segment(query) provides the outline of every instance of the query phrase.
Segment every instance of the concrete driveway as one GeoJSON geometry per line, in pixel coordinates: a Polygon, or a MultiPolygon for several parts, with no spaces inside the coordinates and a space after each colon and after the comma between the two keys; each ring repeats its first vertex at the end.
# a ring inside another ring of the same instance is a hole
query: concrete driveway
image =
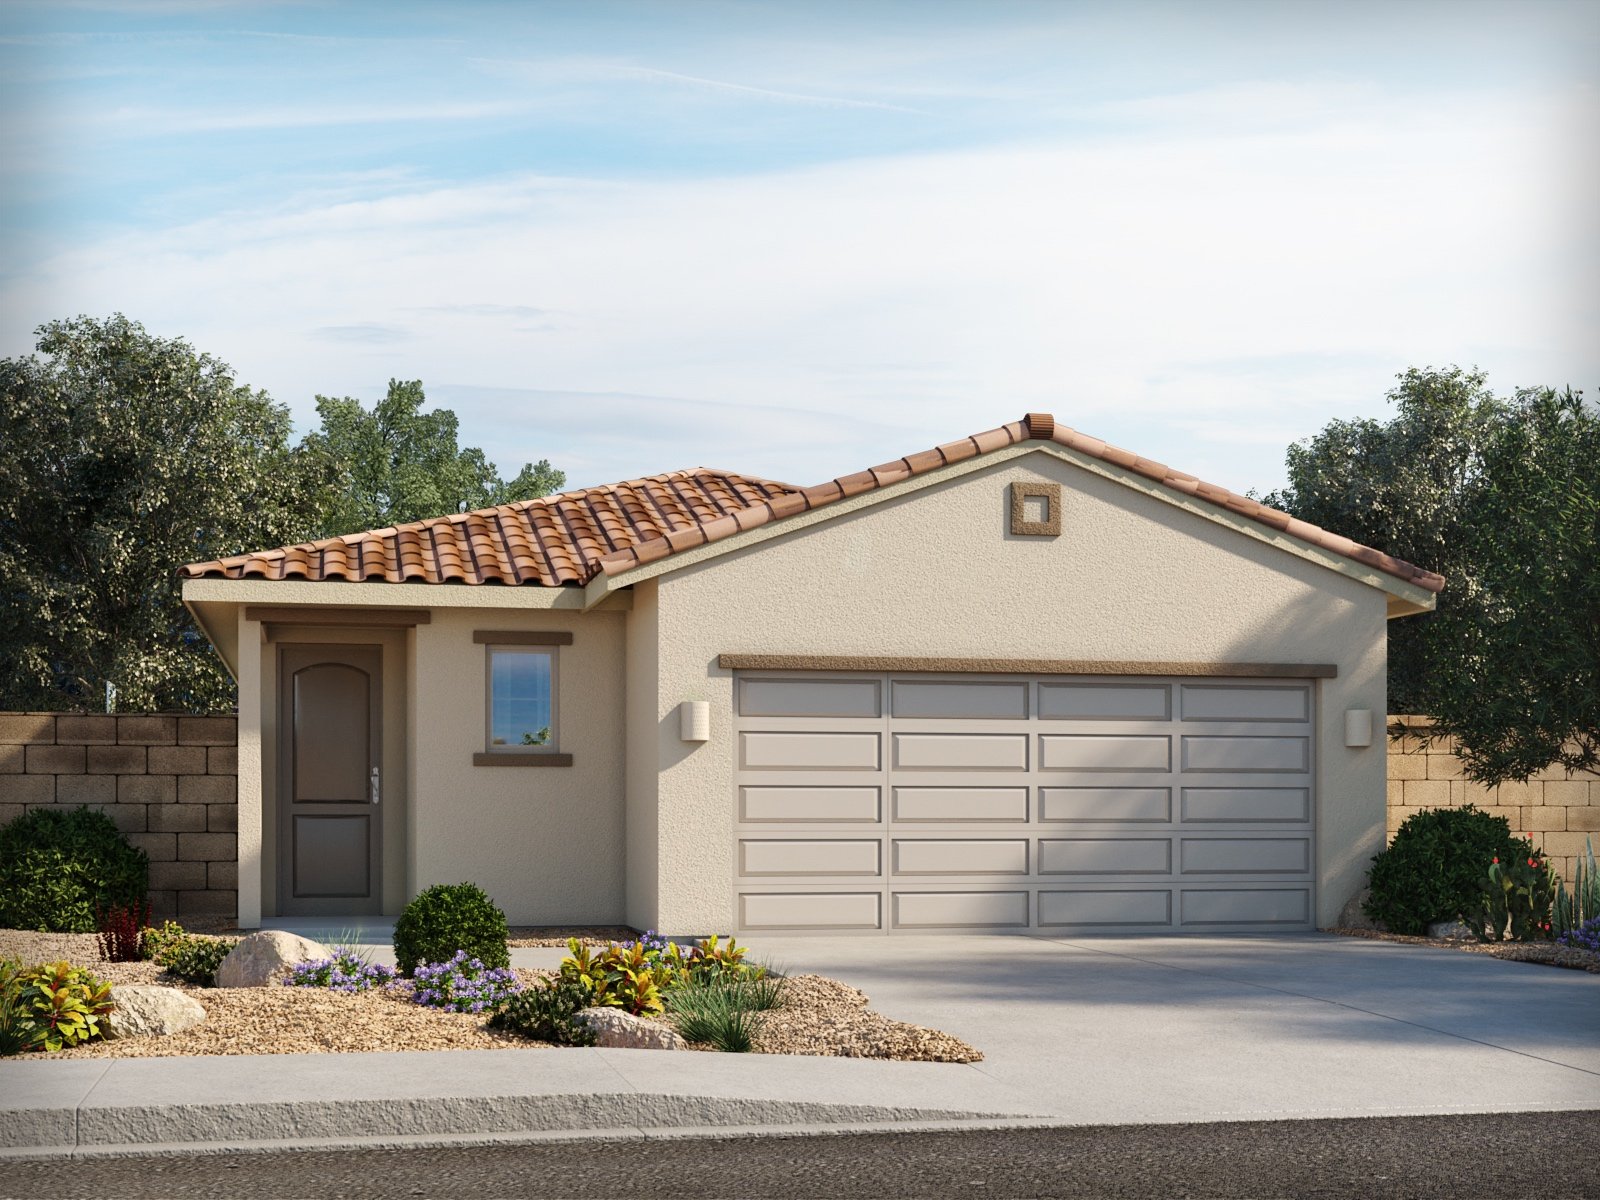
{"type": "Polygon", "coordinates": [[[1416,946],[1312,934],[1270,938],[1168,938],[1049,940],[1032,937],[754,939],[755,950],[791,973],[814,970],[864,989],[884,1014],[949,1031],[984,1050],[978,1071],[1032,1099],[1037,1109],[1074,1122],[1177,1121],[1600,1108],[1600,975],[1416,946]]]}

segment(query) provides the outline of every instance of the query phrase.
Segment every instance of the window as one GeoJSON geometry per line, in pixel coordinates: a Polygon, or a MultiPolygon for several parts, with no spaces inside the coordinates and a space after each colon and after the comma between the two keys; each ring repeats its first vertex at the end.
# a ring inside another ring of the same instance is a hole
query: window
{"type": "Polygon", "coordinates": [[[514,646],[491,646],[488,651],[489,665],[488,748],[491,752],[520,753],[548,753],[556,750],[555,675],[555,649],[514,646]]]}
{"type": "Polygon", "coordinates": [[[472,758],[476,766],[570,767],[572,754],[560,752],[558,647],[572,645],[573,633],[562,631],[507,631],[479,630],[473,633],[473,641],[486,647],[485,747],[472,758]]]}

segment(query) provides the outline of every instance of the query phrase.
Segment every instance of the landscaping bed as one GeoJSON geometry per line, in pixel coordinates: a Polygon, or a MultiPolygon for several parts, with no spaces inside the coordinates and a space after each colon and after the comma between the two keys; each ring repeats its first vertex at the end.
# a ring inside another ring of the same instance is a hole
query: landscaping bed
{"type": "Polygon", "coordinates": [[[1398,934],[1369,928],[1335,927],[1326,931],[1342,936],[1432,947],[1485,955],[1507,961],[1531,962],[1600,974],[1600,953],[1543,941],[1535,942],[1481,942],[1470,939],[1448,939],[1398,934]]]}
{"type": "MultiPolygon", "coordinates": [[[[0,929],[0,959],[15,957],[31,963],[63,960],[87,968],[114,987],[119,984],[155,984],[180,989],[206,1009],[205,1022],[179,1035],[91,1042],[49,1053],[50,1059],[477,1049],[540,1048],[547,1044],[487,1025],[489,1014],[457,1013],[412,1003],[408,984],[350,994],[304,987],[215,988],[194,986],[178,979],[153,962],[104,962],[94,934],[53,934],[0,929]]],[[[893,1020],[870,1010],[867,995],[843,983],[818,975],[797,975],[786,980],[784,1006],[767,1013],[751,1047],[758,1053],[859,1057],[924,1061],[975,1062],[983,1057],[976,1049],[945,1033],[893,1020]]],[[[566,945],[566,938],[541,929],[536,943],[514,938],[511,945],[566,945]]],[[[514,969],[519,983],[526,988],[552,972],[514,969]]],[[[605,940],[588,929],[561,931],[603,944],[605,940]]]]}

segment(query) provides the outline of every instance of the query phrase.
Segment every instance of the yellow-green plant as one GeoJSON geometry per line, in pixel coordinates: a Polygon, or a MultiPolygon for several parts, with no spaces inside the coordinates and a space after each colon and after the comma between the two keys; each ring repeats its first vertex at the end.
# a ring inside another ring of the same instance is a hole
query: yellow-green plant
{"type": "Polygon", "coordinates": [[[102,1018],[114,1008],[111,985],[64,961],[27,968],[15,959],[0,964],[0,1053],[13,1054],[22,1051],[53,1051],[103,1037],[102,1018]]]}
{"type": "Polygon", "coordinates": [[[169,919],[159,928],[147,926],[141,930],[140,953],[144,960],[156,960],[164,948],[175,940],[186,936],[186,932],[180,924],[169,919]]]}
{"type": "Polygon", "coordinates": [[[767,973],[766,967],[745,961],[749,948],[740,946],[731,935],[724,944],[716,934],[697,942],[685,960],[685,969],[689,979],[698,984],[764,978],[767,973]]]}
{"type": "Polygon", "coordinates": [[[618,1007],[636,1015],[652,1015],[664,1011],[665,993],[684,978],[683,958],[677,946],[668,942],[662,949],[640,942],[613,944],[593,952],[574,938],[568,941],[569,954],[561,964],[561,978],[579,981],[588,990],[593,1006],[618,1007]]]}

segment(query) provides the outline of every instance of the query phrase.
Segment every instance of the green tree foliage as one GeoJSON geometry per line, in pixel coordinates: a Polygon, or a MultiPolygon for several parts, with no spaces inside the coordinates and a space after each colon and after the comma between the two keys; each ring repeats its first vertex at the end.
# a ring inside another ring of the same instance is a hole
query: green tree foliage
{"type": "Polygon", "coordinates": [[[122,708],[205,710],[232,706],[234,689],[214,652],[194,631],[181,602],[177,566],[246,549],[292,543],[312,533],[329,501],[335,474],[318,448],[291,448],[289,412],[264,394],[237,384],[229,367],[179,340],[157,338],[124,316],[102,320],[80,317],[39,327],[36,355],[0,361],[0,709],[100,708],[110,682],[122,708]]]}
{"type": "Polygon", "coordinates": [[[1263,501],[1446,576],[1436,612],[1390,623],[1390,711],[1428,714],[1435,719],[1434,737],[1455,736],[1469,777],[1489,784],[1524,778],[1554,762],[1575,770],[1600,767],[1600,414],[1576,392],[1531,387],[1506,400],[1492,394],[1482,373],[1454,369],[1405,371],[1389,397],[1397,409],[1392,421],[1338,421],[1288,451],[1288,487],[1263,501]]]}
{"type": "Polygon", "coordinates": [[[342,481],[339,497],[324,521],[323,531],[328,537],[548,495],[565,485],[565,475],[546,460],[526,465],[514,479],[505,482],[480,448],[457,448],[458,420],[448,408],[422,412],[425,399],[422,382],[391,380],[385,397],[369,412],[355,398],[316,397],[322,427],[306,440],[341,465],[342,481]]]}

